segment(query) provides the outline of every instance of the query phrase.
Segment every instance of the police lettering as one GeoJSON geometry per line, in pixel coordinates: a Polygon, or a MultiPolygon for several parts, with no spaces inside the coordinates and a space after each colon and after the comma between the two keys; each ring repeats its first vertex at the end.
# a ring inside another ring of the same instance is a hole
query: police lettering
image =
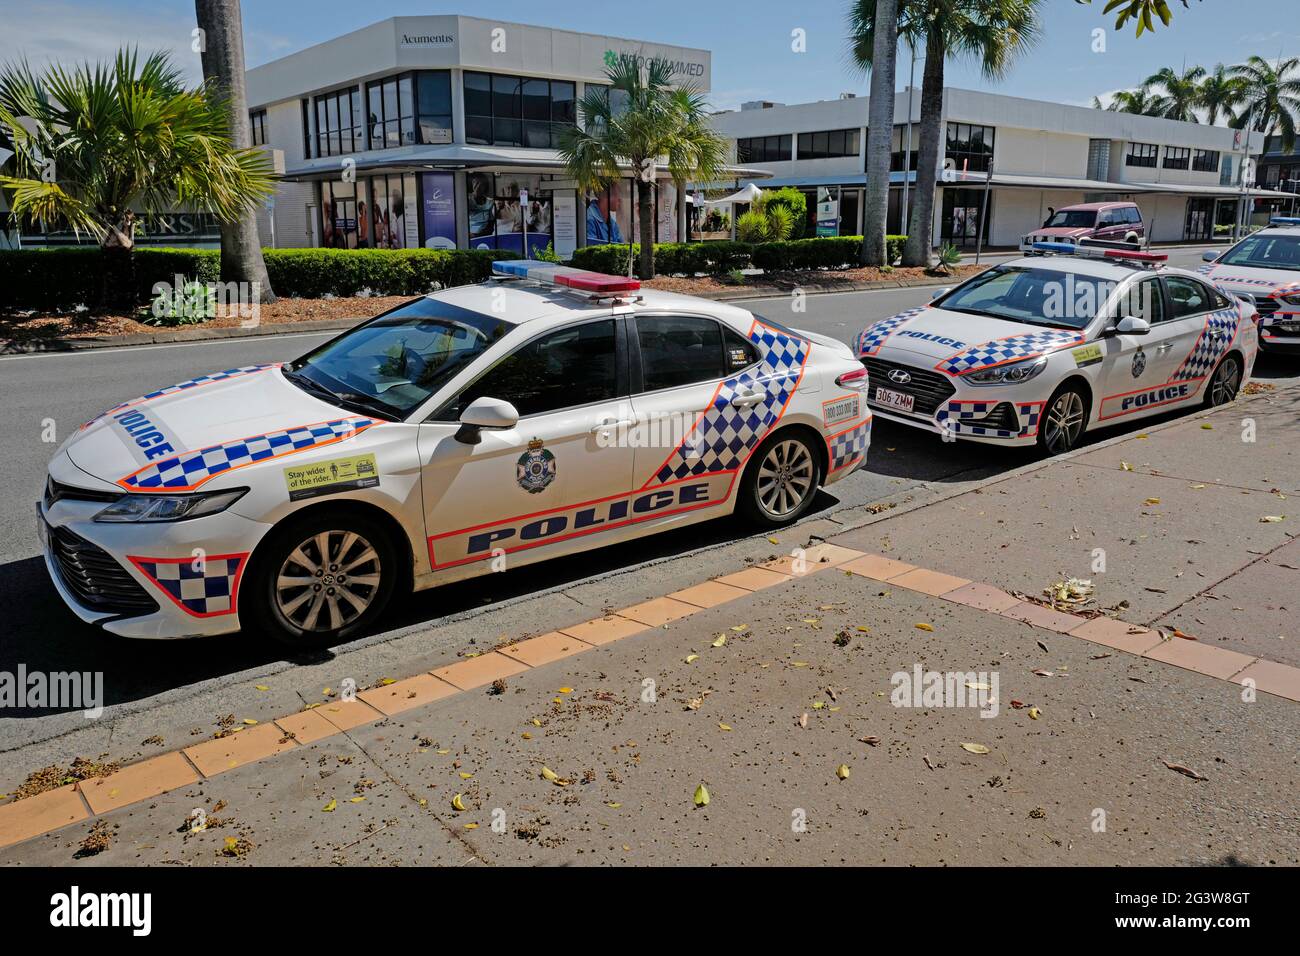
{"type": "Polygon", "coordinates": [[[933,342],[939,345],[947,346],[956,350],[961,350],[966,348],[966,343],[947,337],[940,336],[935,334],[921,331],[904,329],[897,333],[903,336],[910,337],[933,342]]]}
{"type": "Polygon", "coordinates": [[[175,452],[174,448],[152,422],[141,412],[129,410],[113,416],[117,422],[131,437],[149,459],[156,459],[175,452]]]}
{"type": "Polygon", "coordinates": [[[1135,410],[1152,405],[1156,405],[1186,397],[1189,393],[1189,386],[1185,383],[1177,385],[1169,385],[1125,397],[1121,404],[1121,411],[1135,410]]]}
{"type": "Polygon", "coordinates": [[[709,503],[709,487],[707,483],[696,483],[651,491],[633,498],[614,501],[599,507],[581,508],[571,515],[553,514],[537,518],[517,527],[500,527],[470,535],[467,545],[467,554],[471,555],[489,552],[500,542],[512,539],[529,542],[543,541],[563,534],[571,529],[575,531],[597,528],[603,525],[616,525],[631,514],[648,516],[675,505],[686,506],[703,505],[709,503]]]}

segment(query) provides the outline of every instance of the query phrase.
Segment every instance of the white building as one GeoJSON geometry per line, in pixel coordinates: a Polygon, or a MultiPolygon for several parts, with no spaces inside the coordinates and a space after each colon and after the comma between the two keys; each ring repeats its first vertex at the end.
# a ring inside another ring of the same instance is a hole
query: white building
{"type": "MultiPolygon", "coordinates": [[[[1259,152],[1263,136],[1253,133],[1247,154],[1237,130],[946,87],[943,105],[947,173],[936,186],[935,241],[974,247],[988,187],[984,245],[1012,246],[1047,218],[1051,210],[1082,202],[1131,199],[1140,206],[1152,241],[1210,240],[1216,224],[1232,225],[1238,212],[1241,156],[1259,152]]],[[[793,105],[758,103],[714,116],[715,128],[736,142],[738,164],[763,168],[773,177],[760,181],[764,188],[791,186],[807,192],[811,227],[818,203],[837,215],[838,223],[825,217],[818,232],[861,233],[868,99],[847,95],[841,99],[793,105]]],[[[905,188],[910,193],[919,142],[920,95],[912,95],[911,173],[904,173],[909,93],[896,94],[888,232],[906,233],[902,214],[905,188]]],[[[1249,195],[1278,198],[1279,192],[1249,189],[1249,195]]]]}
{"type": "MultiPolygon", "coordinates": [[[[564,174],[556,148],[558,127],[575,122],[576,104],[589,84],[607,83],[606,66],[621,57],[658,58],[672,63],[674,75],[707,91],[712,78],[709,51],[462,16],[393,17],[247,71],[248,100],[255,144],[274,150],[284,176],[272,206],[259,215],[260,238],[266,246],[501,248],[519,252],[535,253],[549,245],[564,256],[581,244],[620,241],[636,235],[631,180],[584,197],[564,174]]],[[[657,240],[676,240],[686,218],[670,181],[657,181],[657,240]]]]}

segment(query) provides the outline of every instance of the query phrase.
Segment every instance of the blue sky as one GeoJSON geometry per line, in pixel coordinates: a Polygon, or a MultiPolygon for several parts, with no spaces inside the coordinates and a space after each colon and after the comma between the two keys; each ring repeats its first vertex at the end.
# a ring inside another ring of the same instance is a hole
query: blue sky
{"type": "MultiPolygon", "coordinates": [[[[248,64],[256,65],[389,16],[454,12],[706,48],[713,52],[713,106],[732,109],[744,100],[767,99],[790,103],[834,98],[843,91],[866,92],[866,79],[847,66],[844,37],[847,0],[748,0],[660,0],[623,5],[579,0],[478,0],[474,3],[434,3],[389,0],[243,0],[248,64]],[[802,55],[791,52],[791,30],[806,30],[808,51],[802,55]],[[640,18],[626,11],[632,9],[650,11],[640,18]]],[[[1134,39],[1131,27],[1118,35],[1101,9],[1107,0],[1081,7],[1072,0],[1043,0],[1044,36],[1001,83],[986,81],[970,63],[949,64],[949,83],[1059,102],[1089,103],[1093,95],[1133,86],[1160,67],[1238,62],[1254,52],[1269,58],[1300,54],[1300,25],[1293,0],[1193,0],[1189,10],[1173,2],[1174,26],[1134,39]],[[1105,28],[1106,53],[1094,53],[1092,31],[1105,28]]],[[[0,36],[0,62],[26,55],[32,62],[107,57],[122,43],[172,50],[197,75],[197,56],[188,49],[195,13],[191,0],[3,0],[6,28],[0,36]]],[[[900,61],[899,87],[906,85],[908,62],[905,50],[900,61]]]]}

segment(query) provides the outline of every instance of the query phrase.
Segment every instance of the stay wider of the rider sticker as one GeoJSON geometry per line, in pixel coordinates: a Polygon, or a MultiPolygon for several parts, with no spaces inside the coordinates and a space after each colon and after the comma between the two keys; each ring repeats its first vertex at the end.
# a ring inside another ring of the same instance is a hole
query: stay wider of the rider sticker
{"type": "Polygon", "coordinates": [[[376,486],[380,484],[374,453],[333,459],[300,466],[284,468],[284,473],[290,501],[294,501],[315,496],[376,486]]]}

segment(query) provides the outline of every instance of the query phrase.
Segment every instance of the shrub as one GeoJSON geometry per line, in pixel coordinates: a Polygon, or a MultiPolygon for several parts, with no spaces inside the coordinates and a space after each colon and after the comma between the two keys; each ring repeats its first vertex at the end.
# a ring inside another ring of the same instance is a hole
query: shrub
{"type": "MultiPolygon", "coordinates": [[[[698,273],[718,275],[749,266],[754,247],[747,243],[728,241],[711,241],[686,243],[663,243],[654,245],[655,273],[666,275],[678,274],[691,275],[698,273]]],[[[597,245],[583,247],[576,250],[571,260],[572,266],[593,271],[617,275],[627,273],[628,245],[597,245]]],[[[639,245],[633,245],[633,255],[639,254],[639,245]]]]}
{"type": "Polygon", "coordinates": [[[807,222],[807,199],[804,193],[795,188],[788,186],[764,192],[767,211],[772,215],[778,209],[784,209],[789,212],[791,219],[791,229],[788,236],[779,238],[800,239],[805,237],[807,222]]]}
{"type": "MultiPolygon", "coordinates": [[[[518,257],[513,253],[475,250],[398,250],[264,249],[264,256],[273,290],[281,297],[317,298],[325,295],[352,296],[364,290],[377,295],[419,295],[434,289],[480,282],[490,275],[493,260],[518,257]]],[[[54,310],[98,303],[103,272],[102,253],[96,246],[48,249],[0,250],[0,308],[54,310]]],[[[152,301],[154,284],[163,282],[174,285],[178,275],[203,283],[219,282],[220,255],[217,250],[196,250],[140,248],[132,254],[137,302],[152,301]]]]}

